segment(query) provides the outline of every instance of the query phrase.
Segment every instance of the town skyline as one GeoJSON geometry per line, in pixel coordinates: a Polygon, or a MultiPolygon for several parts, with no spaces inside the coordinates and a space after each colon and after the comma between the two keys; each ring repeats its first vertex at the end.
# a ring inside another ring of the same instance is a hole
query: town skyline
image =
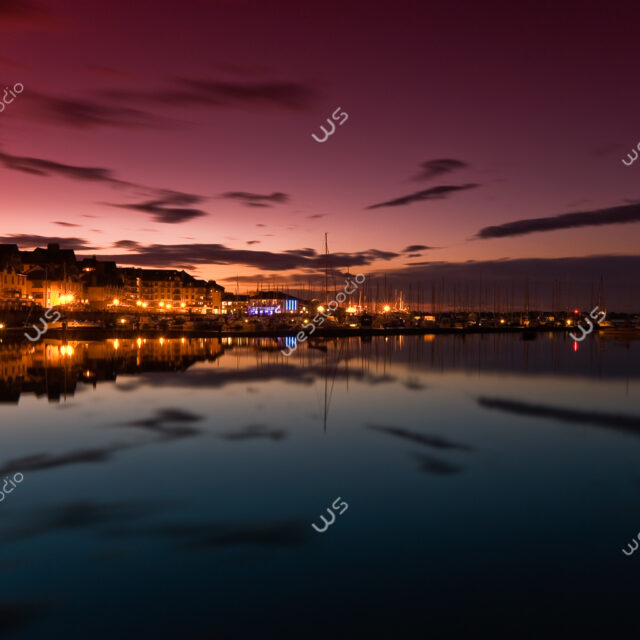
{"type": "Polygon", "coordinates": [[[568,5],[558,8],[559,24],[570,17],[572,29],[546,29],[545,56],[540,55],[535,25],[544,18],[512,6],[489,19],[472,4],[464,14],[408,2],[405,11],[361,10],[357,2],[340,7],[340,25],[329,14],[318,15],[287,1],[277,19],[268,8],[248,2],[189,2],[189,12],[178,12],[170,2],[151,12],[116,0],[113,11],[72,1],[28,3],[18,0],[0,10],[0,71],[8,88],[20,83],[25,89],[1,112],[0,173],[4,182],[0,242],[26,250],[51,243],[124,266],[185,269],[195,277],[246,290],[276,282],[292,286],[322,277],[325,266],[323,235],[329,234],[330,267],[338,274],[360,271],[394,279],[399,288],[429,286],[434,281],[496,287],[529,281],[550,292],[556,280],[566,279],[581,297],[603,278],[611,304],[632,312],[640,306],[638,235],[640,217],[635,170],[621,162],[634,144],[636,87],[619,79],[632,73],[638,55],[632,44],[633,8],[622,8],[615,18],[585,7],[577,16],[568,5]],[[311,138],[339,107],[350,117],[324,145],[311,138]],[[44,56],[59,70],[55,78],[38,67],[44,56]],[[461,43],[477,52],[477,58],[453,55],[461,43]],[[172,34],[185,32],[193,45],[185,49],[172,34]],[[129,17],[126,24],[115,23],[121,8],[129,17]],[[133,46],[140,33],[145,33],[145,48],[133,46]],[[377,72],[388,70],[384,87],[379,84],[377,72]],[[129,44],[117,47],[115,33],[129,44]],[[596,34],[603,47],[591,47],[596,34]]]}

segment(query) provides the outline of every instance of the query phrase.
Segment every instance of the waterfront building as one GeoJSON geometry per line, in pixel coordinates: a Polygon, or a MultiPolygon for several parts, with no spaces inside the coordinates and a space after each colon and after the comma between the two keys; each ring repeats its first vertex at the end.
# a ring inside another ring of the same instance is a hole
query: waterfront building
{"type": "Polygon", "coordinates": [[[20,302],[27,299],[27,281],[26,276],[23,272],[23,265],[20,257],[20,253],[17,245],[0,245],[0,301],[20,302]]]}

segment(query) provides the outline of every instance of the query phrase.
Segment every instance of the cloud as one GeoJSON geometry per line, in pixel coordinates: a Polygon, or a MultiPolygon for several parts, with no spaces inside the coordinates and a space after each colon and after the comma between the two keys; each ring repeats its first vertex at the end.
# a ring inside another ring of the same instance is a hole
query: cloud
{"type": "Polygon", "coordinates": [[[106,203],[115,207],[145,212],[151,214],[156,222],[175,224],[208,215],[204,210],[181,206],[195,204],[205,201],[206,197],[168,189],[152,188],[114,178],[111,171],[103,168],[80,167],[32,157],[22,157],[0,152],[0,160],[7,168],[40,176],[48,176],[57,175],[77,180],[100,182],[111,186],[138,190],[142,189],[150,193],[153,199],[137,204],[120,204],[106,203]]]}
{"type": "MultiPolygon", "coordinates": [[[[552,294],[560,273],[571,286],[573,306],[586,307],[591,301],[592,286],[596,286],[602,276],[606,289],[607,304],[609,308],[624,311],[636,312],[638,308],[637,279],[635,274],[640,273],[640,255],[593,255],[574,257],[501,259],[463,262],[429,261],[414,263],[399,269],[392,269],[385,272],[393,288],[408,288],[411,283],[422,282],[426,292],[431,285],[444,282],[449,292],[455,286],[469,287],[470,291],[479,291],[486,287],[495,292],[501,290],[504,296],[516,283],[516,291],[522,293],[522,284],[528,279],[531,291],[537,291],[539,309],[550,309],[552,305],[552,294]]],[[[516,297],[516,303],[525,301],[516,297]]]]}
{"type": "Polygon", "coordinates": [[[96,101],[84,99],[59,98],[38,93],[30,92],[29,97],[30,102],[35,105],[36,114],[41,117],[73,127],[86,129],[103,126],[114,127],[126,129],[155,129],[175,126],[175,122],[159,118],[153,114],[129,107],[110,106],[101,101],[96,101]]]}
{"type": "Polygon", "coordinates": [[[465,184],[463,185],[443,185],[420,191],[388,201],[368,206],[364,208],[368,210],[385,207],[401,206],[413,203],[419,201],[439,199],[443,199],[456,192],[476,188],[480,185],[476,184],[465,184]]]}
{"type": "Polygon", "coordinates": [[[416,244],[414,245],[410,245],[406,247],[401,251],[404,253],[410,253],[425,250],[431,249],[434,247],[430,247],[425,245],[416,244]]]}
{"type": "Polygon", "coordinates": [[[458,169],[468,168],[469,165],[461,161],[453,159],[433,159],[435,160],[426,161],[421,164],[422,171],[411,179],[414,181],[422,181],[446,174],[458,169]]]}
{"type": "Polygon", "coordinates": [[[327,214],[315,214],[307,216],[308,219],[320,219],[327,216],[325,215],[327,214]]]}
{"type": "Polygon", "coordinates": [[[261,241],[253,240],[249,240],[251,241],[246,241],[246,244],[249,245],[257,244],[261,243],[261,241]]]}
{"type": "Polygon", "coordinates": [[[164,191],[161,198],[136,204],[111,204],[111,206],[138,211],[146,212],[152,215],[154,221],[167,224],[175,224],[183,222],[208,215],[204,210],[187,207],[166,206],[169,205],[182,205],[195,204],[204,201],[205,197],[172,191],[164,191]]]}
{"type": "Polygon", "coordinates": [[[298,111],[307,109],[316,93],[311,88],[302,84],[293,82],[266,82],[254,83],[211,80],[197,80],[186,78],[178,78],[173,87],[149,91],[133,91],[111,90],[101,93],[106,97],[132,102],[179,107],[190,107],[195,106],[219,108],[226,107],[248,106],[256,108],[273,107],[298,111]]]}
{"type": "Polygon", "coordinates": [[[137,186],[130,183],[114,178],[111,171],[103,168],[84,167],[80,167],[32,157],[23,157],[0,152],[0,161],[9,169],[41,176],[47,176],[58,175],[69,178],[82,181],[92,181],[105,183],[116,186],[137,186]]]}
{"type": "Polygon", "coordinates": [[[51,243],[59,244],[62,249],[84,250],[99,249],[101,247],[96,247],[89,244],[87,240],[75,237],[66,237],[44,236],[28,234],[10,234],[6,236],[0,236],[0,243],[14,244],[18,244],[20,248],[25,249],[44,247],[51,243]]]}
{"type": "Polygon", "coordinates": [[[462,451],[474,451],[473,447],[463,444],[456,443],[448,440],[437,435],[432,435],[416,433],[400,427],[388,426],[380,426],[373,424],[367,424],[366,426],[368,429],[376,431],[431,447],[441,449],[452,449],[462,451]]]}
{"type": "Polygon", "coordinates": [[[526,219],[495,226],[485,227],[480,230],[475,237],[479,239],[496,238],[523,235],[536,232],[542,232],[588,226],[596,226],[612,224],[625,224],[640,222],[640,203],[582,212],[567,213],[549,217],[541,218],[526,219]]]}
{"type": "Polygon", "coordinates": [[[82,225],[77,224],[60,221],[54,221],[53,224],[66,227],[79,227],[82,225]]]}
{"type": "Polygon", "coordinates": [[[262,207],[272,206],[265,203],[268,202],[284,203],[288,201],[289,197],[287,194],[280,192],[274,192],[269,195],[264,195],[247,192],[228,192],[220,195],[221,198],[234,199],[242,201],[245,206],[262,207]]]}
{"type": "Polygon", "coordinates": [[[116,248],[125,249],[135,250],[143,246],[139,242],[130,240],[122,240],[116,241],[112,246],[116,248]]]}
{"type": "MultiPolygon", "coordinates": [[[[229,248],[220,244],[194,244],[166,245],[154,244],[135,248],[135,252],[124,254],[102,255],[101,260],[114,260],[119,263],[147,267],[175,267],[180,264],[229,264],[250,266],[264,270],[281,271],[294,269],[323,270],[325,266],[325,256],[316,254],[313,249],[290,250],[280,253],[257,250],[229,248]]],[[[389,260],[400,255],[394,252],[370,249],[364,251],[349,253],[332,253],[328,259],[328,266],[332,269],[365,266],[377,260],[389,260]]]]}
{"type": "Polygon", "coordinates": [[[247,440],[251,439],[266,438],[273,440],[280,440],[286,437],[287,432],[281,429],[271,429],[267,426],[258,424],[256,425],[249,425],[245,427],[240,431],[227,433],[220,436],[222,438],[233,441],[247,440]]]}
{"type": "Polygon", "coordinates": [[[568,423],[573,423],[581,425],[591,425],[625,432],[640,437],[640,416],[617,414],[593,411],[586,411],[562,408],[545,405],[535,404],[497,398],[479,397],[476,402],[481,406],[488,409],[495,409],[513,414],[550,419],[568,423]]]}

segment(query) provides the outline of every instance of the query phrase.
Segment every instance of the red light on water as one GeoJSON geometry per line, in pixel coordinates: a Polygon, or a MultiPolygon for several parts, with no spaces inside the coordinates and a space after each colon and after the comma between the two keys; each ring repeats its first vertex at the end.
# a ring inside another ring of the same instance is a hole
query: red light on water
{"type": "Polygon", "coordinates": [[[574,352],[577,352],[578,350],[578,342],[576,341],[574,341],[574,349],[573,347],[574,352]]]}

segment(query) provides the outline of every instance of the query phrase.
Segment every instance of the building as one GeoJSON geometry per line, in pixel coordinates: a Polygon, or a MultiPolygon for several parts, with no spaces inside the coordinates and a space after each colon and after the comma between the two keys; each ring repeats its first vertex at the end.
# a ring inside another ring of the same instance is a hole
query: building
{"type": "Polygon", "coordinates": [[[10,245],[0,245],[0,301],[20,302],[28,299],[27,286],[27,280],[26,276],[23,272],[23,266],[19,250],[17,245],[14,244],[10,245]]]}
{"type": "Polygon", "coordinates": [[[113,306],[114,302],[124,298],[125,294],[124,279],[119,272],[115,262],[109,261],[101,262],[94,258],[86,258],[80,261],[79,265],[80,271],[80,277],[84,287],[84,298],[91,309],[104,310],[109,305],[113,306]]]}
{"type": "Polygon", "coordinates": [[[122,268],[117,270],[123,279],[123,296],[119,303],[120,305],[158,311],[167,311],[172,312],[179,311],[201,313],[219,313],[222,307],[221,296],[224,289],[213,281],[206,281],[195,278],[184,271],[131,268],[122,268]]]}
{"type": "Polygon", "coordinates": [[[83,284],[79,277],[79,270],[73,250],[61,250],[58,244],[49,244],[46,249],[38,248],[33,251],[21,251],[20,255],[27,278],[27,293],[29,298],[44,307],[49,307],[67,304],[80,304],[84,297],[84,289],[83,284]]]}
{"type": "Polygon", "coordinates": [[[249,315],[271,315],[283,313],[298,313],[298,307],[299,299],[291,295],[276,291],[262,291],[256,294],[251,295],[247,310],[249,315]]]}

